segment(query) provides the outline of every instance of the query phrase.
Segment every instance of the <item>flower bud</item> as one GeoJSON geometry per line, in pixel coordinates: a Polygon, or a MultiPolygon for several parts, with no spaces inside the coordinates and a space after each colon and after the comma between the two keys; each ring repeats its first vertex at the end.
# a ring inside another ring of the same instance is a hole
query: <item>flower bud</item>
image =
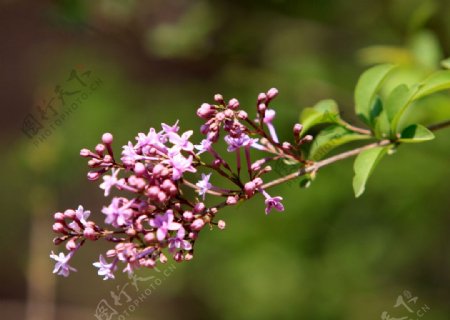
{"type": "Polygon", "coordinates": [[[237,200],[235,196],[228,196],[226,201],[227,205],[235,205],[237,202],[237,200]]]}
{"type": "Polygon", "coordinates": [[[212,117],[214,115],[215,111],[213,107],[209,104],[207,103],[203,103],[197,111],[197,114],[200,118],[204,119],[208,119],[212,117]]]}
{"type": "Polygon", "coordinates": [[[55,213],[53,217],[55,218],[53,219],[57,222],[61,222],[64,221],[65,217],[63,213],[59,212],[58,212],[56,213],[55,213]]]}
{"type": "Polygon", "coordinates": [[[190,226],[192,230],[198,231],[202,229],[203,228],[205,224],[203,220],[204,219],[199,218],[195,220],[194,220],[190,226]]]}
{"type": "Polygon", "coordinates": [[[248,182],[244,185],[244,190],[246,195],[250,197],[254,194],[256,187],[255,183],[252,181],[248,182]]]}
{"type": "Polygon", "coordinates": [[[90,240],[94,240],[93,241],[97,239],[97,234],[95,230],[91,227],[86,227],[84,230],[83,234],[85,238],[86,238],[90,240]]]}
{"type": "Polygon", "coordinates": [[[221,104],[225,104],[224,101],[224,99],[222,95],[220,94],[216,94],[214,95],[214,99],[217,103],[221,104]]]}
{"type": "Polygon", "coordinates": [[[100,175],[101,176],[100,172],[96,171],[90,171],[89,173],[88,171],[87,177],[90,181],[94,181],[98,179],[99,179],[100,175]]]}
{"type": "Polygon", "coordinates": [[[66,249],[70,251],[72,251],[76,249],[77,247],[77,245],[74,239],[75,238],[71,238],[66,244],[66,249]]]}
{"type": "Polygon", "coordinates": [[[135,172],[137,176],[142,176],[146,171],[145,165],[143,163],[139,162],[136,162],[134,168],[134,172],[135,172]]]}
{"type": "Polygon", "coordinates": [[[228,102],[228,108],[233,109],[231,110],[235,110],[238,109],[240,105],[238,100],[234,98],[232,99],[228,102]]]}
{"type": "Polygon", "coordinates": [[[110,145],[113,141],[113,135],[110,133],[104,133],[102,136],[102,142],[107,145],[110,145]]]}
{"type": "Polygon", "coordinates": [[[219,220],[217,225],[219,229],[223,230],[224,228],[225,230],[226,225],[225,221],[221,220],[219,220]]]}
{"type": "Polygon", "coordinates": [[[88,157],[91,156],[91,151],[85,148],[84,148],[80,150],[80,156],[84,157],[88,157]]]}
{"type": "Polygon", "coordinates": [[[65,228],[63,224],[59,222],[55,222],[57,223],[54,223],[52,227],[54,232],[59,233],[65,233],[65,228]]]}
{"type": "Polygon", "coordinates": [[[278,90],[276,88],[272,88],[268,90],[267,95],[268,100],[271,100],[275,98],[278,94],[278,90]]]}
{"type": "Polygon", "coordinates": [[[68,209],[64,212],[64,216],[69,219],[74,219],[76,216],[76,212],[72,209],[68,209]]]}

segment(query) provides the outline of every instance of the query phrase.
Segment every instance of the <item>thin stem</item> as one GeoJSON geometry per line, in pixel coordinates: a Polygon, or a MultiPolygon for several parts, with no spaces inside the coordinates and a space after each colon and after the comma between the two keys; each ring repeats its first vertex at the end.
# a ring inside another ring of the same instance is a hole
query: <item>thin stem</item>
{"type": "MultiPolygon", "coordinates": [[[[267,183],[261,187],[266,189],[275,186],[304,175],[314,172],[323,167],[331,164],[338,161],[343,160],[347,158],[352,157],[366,150],[382,146],[385,146],[397,143],[396,141],[386,140],[381,140],[381,141],[363,146],[328,158],[302,167],[299,171],[292,173],[280,178],[267,183]]],[[[446,120],[446,121],[435,124],[428,126],[428,129],[432,131],[436,131],[450,126],[450,120],[446,120]]]]}
{"type": "Polygon", "coordinates": [[[439,123],[438,123],[428,126],[428,129],[432,131],[436,131],[450,126],[450,119],[439,123]]]}

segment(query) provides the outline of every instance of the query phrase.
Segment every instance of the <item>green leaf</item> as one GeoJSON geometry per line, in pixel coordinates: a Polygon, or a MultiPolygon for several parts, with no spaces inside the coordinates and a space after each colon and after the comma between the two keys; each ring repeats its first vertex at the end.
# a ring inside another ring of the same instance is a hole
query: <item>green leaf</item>
{"type": "Polygon", "coordinates": [[[372,121],[371,117],[372,111],[377,93],[381,86],[383,82],[387,77],[389,73],[393,70],[395,66],[391,64],[383,64],[371,68],[364,72],[359,79],[355,89],[355,104],[356,112],[361,119],[368,124],[371,125],[372,121]]]}
{"type": "Polygon", "coordinates": [[[339,146],[353,141],[369,139],[372,138],[370,135],[364,135],[355,133],[337,125],[333,125],[321,131],[314,139],[309,152],[309,159],[316,161],[322,158],[332,150],[339,146]]]}
{"type": "Polygon", "coordinates": [[[366,150],[359,154],[355,160],[354,165],[354,170],[355,174],[353,180],[353,187],[356,198],[363,194],[365,187],[367,181],[370,176],[379,162],[386,153],[388,148],[384,147],[377,147],[375,148],[366,150]]]}
{"type": "Polygon", "coordinates": [[[337,104],[334,100],[329,99],[318,102],[314,107],[310,108],[305,108],[302,112],[300,118],[300,122],[303,126],[303,129],[301,135],[305,135],[310,128],[314,126],[319,124],[330,123],[334,123],[338,122],[340,118],[337,104]]]}
{"type": "Polygon", "coordinates": [[[386,100],[385,109],[388,121],[391,125],[391,132],[394,137],[397,132],[399,123],[402,116],[407,109],[413,100],[416,93],[417,93],[418,87],[416,86],[410,89],[407,85],[402,84],[396,87],[395,87],[386,100]]]}
{"type": "Polygon", "coordinates": [[[418,124],[413,124],[404,129],[401,133],[399,141],[401,142],[410,143],[417,143],[427,141],[434,139],[434,134],[430,130],[423,126],[418,124]]]}
{"type": "Polygon", "coordinates": [[[441,70],[443,71],[438,71],[434,73],[425,80],[422,84],[419,90],[414,97],[414,99],[418,99],[436,92],[448,89],[450,89],[450,70],[441,70]]]}

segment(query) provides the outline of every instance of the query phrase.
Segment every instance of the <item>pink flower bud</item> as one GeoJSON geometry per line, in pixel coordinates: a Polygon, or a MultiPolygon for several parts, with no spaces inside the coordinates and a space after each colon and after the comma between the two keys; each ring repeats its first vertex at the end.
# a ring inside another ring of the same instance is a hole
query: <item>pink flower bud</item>
{"type": "Polygon", "coordinates": [[[256,188],[258,188],[263,184],[263,180],[260,178],[258,177],[253,180],[253,181],[255,184],[256,188]]]}
{"type": "Polygon", "coordinates": [[[212,117],[214,115],[215,111],[213,107],[209,104],[205,103],[203,103],[197,111],[197,115],[201,118],[204,119],[208,119],[212,117]]]}
{"type": "Polygon", "coordinates": [[[256,187],[255,183],[252,181],[248,182],[244,185],[244,190],[247,196],[251,197],[254,194],[256,187]]]}
{"type": "Polygon", "coordinates": [[[167,196],[165,192],[161,191],[160,191],[157,196],[158,200],[158,201],[162,202],[166,201],[168,197],[167,196]]]}
{"type": "Polygon", "coordinates": [[[267,98],[270,100],[271,100],[277,96],[278,94],[278,90],[276,88],[272,88],[268,90],[267,94],[267,98]]]}
{"type": "Polygon", "coordinates": [[[80,156],[85,157],[89,157],[91,155],[91,151],[85,148],[84,148],[80,150],[80,156]]]}
{"type": "Polygon", "coordinates": [[[136,162],[134,168],[134,172],[135,172],[137,176],[142,176],[146,171],[145,165],[143,163],[139,162],[136,162]]]}
{"type": "Polygon", "coordinates": [[[93,240],[93,241],[97,239],[97,234],[93,228],[91,227],[86,227],[84,230],[83,234],[85,238],[90,239],[88,240],[93,240]]]}
{"type": "Polygon", "coordinates": [[[220,94],[216,94],[214,95],[214,99],[217,103],[221,104],[224,104],[224,99],[222,95],[220,94]]]}
{"type": "Polygon", "coordinates": [[[226,225],[225,221],[221,220],[219,220],[218,223],[218,228],[222,230],[225,229],[226,225]]]}
{"type": "Polygon", "coordinates": [[[185,260],[188,261],[192,260],[194,256],[190,253],[186,253],[184,257],[185,260]]]}
{"type": "Polygon", "coordinates": [[[234,112],[232,110],[228,109],[224,111],[224,113],[225,117],[229,119],[233,118],[234,114],[234,112]]]}
{"type": "Polygon", "coordinates": [[[206,207],[204,203],[202,202],[197,203],[194,207],[193,212],[197,214],[198,213],[202,213],[205,209],[206,207]]]}
{"type": "Polygon", "coordinates": [[[242,110],[238,112],[237,117],[242,120],[246,120],[248,117],[248,116],[247,112],[246,112],[242,110]]]}
{"type": "Polygon", "coordinates": [[[54,223],[52,227],[54,232],[57,233],[64,233],[65,231],[64,225],[62,223],[58,222],[54,223]]]}
{"type": "Polygon", "coordinates": [[[233,109],[231,110],[235,110],[238,109],[240,105],[238,100],[234,98],[230,100],[228,104],[228,108],[233,109]]]}
{"type": "Polygon", "coordinates": [[[194,240],[198,238],[198,233],[196,232],[189,232],[188,237],[190,239],[194,240]]]}
{"type": "Polygon", "coordinates": [[[237,200],[235,196],[228,196],[226,202],[229,205],[235,205],[237,202],[237,200]]]}
{"type": "Polygon", "coordinates": [[[296,123],[293,128],[294,136],[299,136],[301,132],[303,129],[303,125],[302,125],[298,123],[296,123]]]}
{"type": "Polygon", "coordinates": [[[271,109],[267,109],[265,112],[263,122],[267,124],[272,122],[274,119],[276,114],[275,110],[271,109]]]}
{"type": "Polygon", "coordinates": [[[204,227],[205,223],[204,223],[203,219],[197,218],[199,219],[194,220],[190,226],[192,230],[198,231],[202,229],[204,227]]]}
{"type": "MultiPolygon", "coordinates": [[[[216,114],[216,118],[218,121],[222,121],[224,120],[226,116],[225,116],[224,112],[220,112],[216,114]]],[[[214,129],[212,125],[211,128],[212,129],[214,129]]]]}
{"type": "Polygon", "coordinates": [[[149,244],[155,242],[156,238],[155,233],[151,232],[144,234],[144,240],[149,244]]]}
{"type": "Polygon", "coordinates": [[[65,217],[63,213],[59,212],[58,212],[53,215],[55,216],[53,216],[55,221],[60,222],[64,221],[65,217]]]}
{"type": "Polygon", "coordinates": [[[258,104],[259,104],[263,102],[266,102],[264,101],[268,98],[267,97],[265,93],[260,93],[258,96],[258,104]]]}
{"type": "Polygon", "coordinates": [[[104,153],[106,149],[104,145],[102,144],[98,144],[95,148],[96,151],[99,156],[100,154],[100,156],[104,154],[102,153],[104,153]]]}
{"type": "Polygon", "coordinates": [[[190,211],[185,211],[183,214],[183,218],[185,221],[189,221],[188,222],[193,220],[194,216],[192,212],[190,211]]]}
{"type": "Polygon", "coordinates": [[[72,251],[76,249],[77,247],[77,245],[74,239],[75,238],[71,238],[66,244],[66,249],[70,251],[72,251]]]}
{"type": "Polygon", "coordinates": [[[258,110],[260,113],[264,113],[267,108],[266,104],[264,103],[260,103],[258,106],[258,110]]]}
{"type": "Polygon", "coordinates": [[[87,178],[92,181],[98,180],[101,175],[100,172],[96,171],[90,171],[89,173],[88,171],[87,178]]]}
{"type": "Polygon", "coordinates": [[[159,257],[160,262],[164,264],[165,263],[167,263],[168,259],[162,252],[159,257]]]}
{"type": "Polygon", "coordinates": [[[160,188],[156,186],[151,186],[147,191],[146,193],[151,200],[156,200],[158,197],[159,191],[160,193],[160,188]]]}
{"type": "Polygon", "coordinates": [[[64,216],[69,219],[74,219],[76,215],[76,212],[72,209],[68,209],[64,212],[64,216]]]}
{"type": "Polygon", "coordinates": [[[111,144],[113,141],[113,135],[110,133],[104,133],[102,136],[102,142],[107,145],[111,144]]]}

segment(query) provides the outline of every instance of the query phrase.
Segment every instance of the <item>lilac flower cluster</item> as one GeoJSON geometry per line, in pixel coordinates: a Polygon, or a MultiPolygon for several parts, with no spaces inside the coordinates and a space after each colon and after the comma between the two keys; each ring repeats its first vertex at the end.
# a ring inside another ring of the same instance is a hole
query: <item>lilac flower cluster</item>
{"type": "Polygon", "coordinates": [[[131,273],[139,267],[154,267],[158,262],[165,263],[170,257],[179,262],[193,259],[194,245],[201,230],[206,226],[225,229],[225,221],[215,219],[219,209],[250,198],[259,193],[265,197],[266,215],[273,209],[283,212],[282,197],[269,195],[262,177],[271,170],[268,162],[284,159],[306,164],[299,149],[300,145],[311,141],[311,136],[299,137],[303,126],[296,124],[293,129],[295,143],[284,142],[280,143],[273,123],[276,113],[269,105],[279,92],[273,88],[266,93],[261,93],[258,97],[256,107],[256,119],[251,120],[246,112],[240,109],[240,103],[236,98],[226,102],[220,94],[214,96],[215,104],[204,103],[197,109],[197,114],[204,122],[200,129],[205,138],[196,146],[190,141],[193,131],[180,132],[178,121],[173,125],[162,124],[161,131],[151,127],[147,134],[139,133],[135,141],[123,146],[119,162],[112,149],[113,137],[110,133],[105,133],[94,151],[82,148],[80,155],[88,159],[90,170],[87,175],[89,180],[96,181],[102,178],[100,186],[106,197],[121,190],[125,195],[112,197],[111,202],[101,210],[107,229],[88,219],[91,213],[80,206],[76,210],[70,209],[55,214],[53,229],[58,235],[54,240],[55,245],[65,243],[69,254],[50,255],[56,262],[54,273],[65,276],[75,269],[68,264],[74,254],[86,241],[106,240],[114,244],[113,248],[99,256],[99,261],[93,264],[104,279],[113,278],[120,262],[125,266],[123,271],[131,273]],[[235,154],[235,163],[228,163],[220,153],[218,148],[221,135],[228,151],[235,154]],[[230,189],[212,185],[211,176],[229,180],[236,188],[230,189]],[[211,206],[204,202],[207,195],[223,198],[222,202],[211,206]],[[199,170],[203,171],[200,180],[194,181],[199,170]],[[241,172],[242,167],[246,168],[246,179],[241,172]],[[188,189],[192,189],[199,195],[194,197],[188,189]],[[260,155],[252,161],[255,154],[260,155]]]}

